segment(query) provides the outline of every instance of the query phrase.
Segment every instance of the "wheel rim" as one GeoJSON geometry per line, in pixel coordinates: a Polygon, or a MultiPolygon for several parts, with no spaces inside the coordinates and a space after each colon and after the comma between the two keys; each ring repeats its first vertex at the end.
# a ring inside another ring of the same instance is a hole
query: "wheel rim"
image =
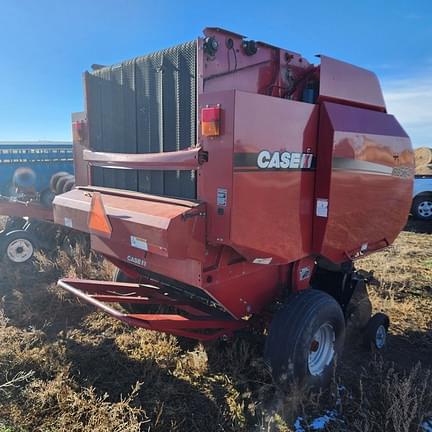
{"type": "Polygon", "coordinates": [[[11,261],[16,263],[20,263],[24,262],[28,260],[32,257],[34,250],[32,243],[26,239],[16,239],[11,242],[8,246],[6,251],[8,257],[11,261]]]}
{"type": "Polygon", "coordinates": [[[432,216],[432,201],[422,201],[418,206],[418,212],[420,216],[424,217],[428,217],[432,216]]]}
{"type": "Polygon", "coordinates": [[[335,333],[333,327],[327,323],[321,326],[313,336],[308,357],[308,365],[309,371],[313,376],[321,375],[326,367],[332,362],[335,354],[334,346],[335,338],[335,333]]]}
{"type": "Polygon", "coordinates": [[[387,334],[387,331],[384,325],[380,325],[377,330],[375,340],[375,344],[378,349],[382,349],[385,346],[387,334]]]}

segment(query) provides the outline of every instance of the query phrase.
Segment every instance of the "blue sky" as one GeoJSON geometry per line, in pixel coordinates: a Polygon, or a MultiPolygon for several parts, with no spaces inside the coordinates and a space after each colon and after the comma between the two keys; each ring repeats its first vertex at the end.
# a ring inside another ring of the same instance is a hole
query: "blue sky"
{"type": "Polygon", "coordinates": [[[104,0],[0,0],[0,140],[31,140],[35,139],[70,140],[70,112],[83,110],[81,74],[93,63],[109,64],[195,38],[205,26],[218,26],[301,53],[312,62],[316,53],[323,53],[373,70],[380,76],[389,111],[396,114],[410,135],[415,146],[432,145],[432,0],[352,1],[329,0],[325,1],[270,1],[232,1],[104,0]]]}

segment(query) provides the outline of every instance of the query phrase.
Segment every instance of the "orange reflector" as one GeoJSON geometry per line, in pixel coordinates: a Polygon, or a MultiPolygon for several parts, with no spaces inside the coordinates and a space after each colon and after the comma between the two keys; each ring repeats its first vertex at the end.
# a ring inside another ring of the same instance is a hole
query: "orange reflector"
{"type": "Polygon", "coordinates": [[[105,237],[110,238],[112,233],[112,227],[108,217],[106,214],[101,195],[99,192],[94,192],[91,203],[90,211],[88,219],[88,226],[91,232],[98,235],[105,237]]]}
{"type": "Polygon", "coordinates": [[[206,107],[201,110],[201,132],[203,136],[220,136],[220,128],[221,108],[218,106],[214,107],[206,107]]]}
{"type": "Polygon", "coordinates": [[[83,119],[79,121],[75,121],[72,123],[73,141],[74,142],[79,142],[83,141],[85,137],[85,133],[86,123],[83,119]]]}

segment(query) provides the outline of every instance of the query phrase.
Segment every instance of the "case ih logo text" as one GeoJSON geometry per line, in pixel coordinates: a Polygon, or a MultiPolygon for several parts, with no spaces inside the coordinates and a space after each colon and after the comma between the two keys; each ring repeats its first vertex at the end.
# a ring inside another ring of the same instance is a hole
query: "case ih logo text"
{"type": "Polygon", "coordinates": [[[127,257],[127,261],[138,266],[145,267],[146,267],[147,264],[146,261],[138,257],[133,256],[129,255],[127,257]]]}
{"type": "Polygon", "coordinates": [[[261,169],[309,169],[313,168],[314,156],[312,153],[284,152],[279,152],[277,151],[272,153],[266,150],[262,150],[258,155],[257,160],[257,166],[261,169]]]}

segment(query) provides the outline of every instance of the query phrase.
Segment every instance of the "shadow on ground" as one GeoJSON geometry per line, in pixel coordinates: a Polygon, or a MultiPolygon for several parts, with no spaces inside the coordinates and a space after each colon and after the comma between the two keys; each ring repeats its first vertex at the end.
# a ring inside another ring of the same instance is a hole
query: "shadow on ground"
{"type": "Polygon", "coordinates": [[[422,234],[432,234],[432,221],[423,221],[415,220],[414,218],[410,217],[404,229],[404,231],[405,231],[422,234]]]}

